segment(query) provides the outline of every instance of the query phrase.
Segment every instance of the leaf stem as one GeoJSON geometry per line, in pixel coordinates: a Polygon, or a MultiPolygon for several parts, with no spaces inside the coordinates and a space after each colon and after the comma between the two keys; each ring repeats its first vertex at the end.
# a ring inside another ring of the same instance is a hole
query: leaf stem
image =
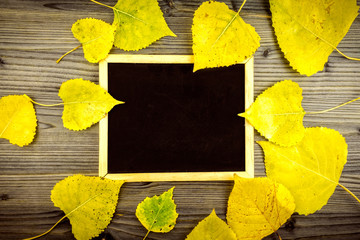
{"type": "Polygon", "coordinates": [[[145,240],[149,234],[150,232],[150,230],[148,230],[148,231],[144,237],[143,240],[145,240]]]}
{"type": "Polygon", "coordinates": [[[350,60],[359,61],[360,61],[360,59],[358,58],[350,57],[341,52],[336,46],[335,49],[339,54],[340,54],[346,58],[350,60]]]}
{"type": "Polygon", "coordinates": [[[339,186],[345,190],[347,192],[360,203],[359,197],[358,199],[349,189],[348,189],[344,186],[342,184],[338,183],[338,187],[339,186]]]}
{"type": "Polygon", "coordinates": [[[342,104],[329,109],[324,110],[315,112],[306,112],[306,114],[320,114],[328,112],[336,109],[340,107],[344,106],[348,104],[356,101],[360,99],[360,97],[357,98],[352,100],[351,100],[342,104]]]}
{"type": "Polygon", "coordinates": [[[239,14],[247,0],[244,0],[244,1],[240,7],[238,11],[232,18],[230,21],[226,26],[221,33],[217,38],[213,44],[212,43],[212,47],[216,44],[223,35],[234,21],[237,16],[238,14],[239,16],[239,14]]]}
{"type": "Polygon", "coordinates": [[[112,7],[108,5],[104,4],[94,0],[89,0],[91,1],[102,6],[104,6],[112,9],[115,10],[114,7],[112,7]]]}
{"type": "Polygon", "coordinates": [[[23,239],[26,240],[30,240],[38,238],[47,234],[55,228],[61,221],[67,217],[67,215],[64,216],[56,223],[47,231],[39,235],[29,238],[23,239]]]}
{"type": "Polygon", "coordinates": [[[38,103],[36,102],[28,96],[26,95],[25,95],[28,99],[28,100],[34,104],[42,106],[47,107],[57,106],[64,105],[64,103],[61,103],[49,105],[38,103]]]}
{"type": "Polygon", "coordinates": [[[80,44],[80,45],[74,48],[63,55],[55,62],[58,63],[67,55],[76,50],[82,46],[82,44],[80,44]]]}
{"type": "Polygon", "coordinates": [[[70,215],[78,209],[85,205],[90,201],[100,195],[98,194],[90,198],[75,208],[67,214],[61,218],[58,222],[47,231],[45,233],[38,235],[34,237],[23,239],[24,240],[30,240],[38,238],[48,233],[56,227],[62,220],[70,215]]]}
{"type": "Polygon", "coordinates": [[[64,103],[52,104],[49,105],[38,103],[31,99],[31,102],[37,105],[38,105],[46,107],[50,107],[64,105],[64,103]]]}
{"type": "Polygon", "coordinates": [[[276,235],[278,236],[279,240],[283,240],[282,239],[279,233],[277,232],[279,231],[275,231],[276,235]]]}
{"type": "MultiPolygon", "coordinates": [[[[89,101],[77,101],[69,102],[63,103],[65,102],[54,104],[52,104],[48,105],[39,103],[34,101],[30,98],[30,101],[35,104],[38,105],[46,107],[60,106],[63,105],[80,104],[95,103],[103,103],[112,102],[110,101],[95,101],[97,100],[89,101]]],[[[117,102],[116,106],[117,105],[119,104],[123,104],[126,102],[116,100],[117,102]]],[[[106,176],[105,174],[104,178],[106,176]]]]}
{"type": "Polygon", "coordinates": [[[245,4],[247,0],[244,0],[244,1],[240,7],[237,13],[238,14],[239,14],[245,4]]]}

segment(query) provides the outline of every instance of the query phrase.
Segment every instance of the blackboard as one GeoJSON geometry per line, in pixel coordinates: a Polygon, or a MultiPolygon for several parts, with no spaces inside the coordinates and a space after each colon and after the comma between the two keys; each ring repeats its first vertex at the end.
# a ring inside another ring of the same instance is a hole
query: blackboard
{"type": "Polygon", "coordinates": [[[123,105],[116,106],[100,124],[100,175],[113,178],[137,181],[174,180],[228,180],[235,173],[252,176],[253,166],[247,166],[251,160],[246,161],[253,147],[249,142],[249,135],[251,131],[246,131],[245,120],[236,114],[245,111],[245,103],[249,104],[248,92],[253,90],[249,88],[249,76],[245,77],[245,71],[249,75],[249,68],[248,63],[238,64],[224,68],[203,69],[193,73],[192,56],[126,55],[112,55],[100,64],[100,85],[106,88],[111,95],[118,100],[125,101],[123,105]]]}

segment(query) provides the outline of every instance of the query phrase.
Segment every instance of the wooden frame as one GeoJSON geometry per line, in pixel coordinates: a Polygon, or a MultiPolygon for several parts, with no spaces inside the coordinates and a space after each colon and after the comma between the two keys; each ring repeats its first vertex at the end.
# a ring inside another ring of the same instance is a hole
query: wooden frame
{"type": "MultiPolygon", "coordinates": [[[[108,174],[108,157],[107,153],[108,141],[108,118],[106,117],[100,121],[99,128],[99,176],[105,177],[110,179],[125,180],[131,182],[154,181],[201,181],[224,180],[232,180],[235,173],[240,176],[250,178],[254,177],[254,131],[252,126],[245,120],[245,171],[223,172],[188,172],[184,173],[180,172],[170,173],[130,173],[108,174]]],[[[192,55],[138,55],[110,54],[107,58],[99,63],[99,85],[108,91],[108,63],[193,63],[194,61],[192,55]]],[[[250,58],[240,64],[245,64],[245,110],[253,103],[253,89],[254,67],[254,59],[250,58]]]]}

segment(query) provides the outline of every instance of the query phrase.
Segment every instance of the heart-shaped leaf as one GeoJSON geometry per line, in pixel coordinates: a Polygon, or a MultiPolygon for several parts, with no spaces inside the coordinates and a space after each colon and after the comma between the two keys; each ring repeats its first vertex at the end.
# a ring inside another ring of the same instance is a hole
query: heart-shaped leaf
{"type": "Polygon", "coordinates": [[[213,210],[211,214],[200,222],[199,223],[192,231],[187,237],[186,240],[237,240],[236,236],[235,234],[227,224],[216,215],[215,210],[213,210]]]}
{"type": "Polygon", "coordinates": [[[336,0],[332,1],[316,0],[303,0],[299,1],[289,0],[270,0],[270,8],[272,15],[272,20],[279,45],[290,65],[301,74],[311,75],[322,70],[330,55],[346,34],[358,14],[358,8],[356,0],[336,0]]]}
{"type": "Polygon", "coordinates": [[[15,144],[21,147],[29,144],[33,141],[36,131],[37,122],[35,110],[30,98],[26,95],[11,95],[0,98],[0,138],[8,139],[10,143],[15,144]]]}
{"type": "Polygon", "coordinates": [[[249,57],[252,56],[260,45],[260,38],[253,27],[250,25],[245,23],[239,14],[229,9],[226,4],[214,1],[208,1],[203,3],[195,12],[193,22],[192,30],[194,61],[194,72],[200,69],[227,66],[242,62],[249,57]]]}
{"type": "Polygon", "coordinates": [[[177,37],[170,29],[165,21],[157,0],[118,0],[117,4],[113,7],[114,13],[114,18],[113,25],[117,27],[115,37],[114,45],[117,47],[126,51],[136,51],[140,49],[145,48],[162,37],[169,36],[177,37]]]}
{"type": "Polygon", "coordinates": [[[107,227],[111,220],[116,208],[118,200],[118,195],[121,187],[124,181],[117,181],[96,177],[88,177],[81,175],[75,175],[66,178],[56,184],[51,192],[51,199],[56,207],[59,207],[67,216],[72,226],[72,231],[76,239],[81,240],[87,240],[97,236],[107,227]]]}
{"type": "Polygon", "coordinates": [[[296,144],[301,141],[304,135],[305,129],[303,125],[303,119],[305,112],[301,105],[302,99],[302,90],[297,83],[293,82],[290,80],[285,80],[275,84],[275,85],[269,88],[257,97],[254,103],[243,113],[239,114],[239,116],[244,117],[250,122],[261,135],[273,142],[283,146],[291,146],[296,144]]]}
{"type": "Polygon", "coordinates": [[[87,80],[79,79],[73,79],[67,81],[62,84],[59,91],[59,95],[62,99],[64,103],[64,109],[62,118],[64,126],[65,127],[71,130],[83,130],[100,121],[115,105],[123,103],[115,99],[103,88],[87,80]]]}
{"type": "Polygon", "coordinates": [[[269,142],[263,141],[258,142],[264,150],[266,172],[268,177],[286,186],[291,192],[295,199],[296,207],[295,211],[301,214],[308,215],[320,209],[325,205],[337,186],[344,166],[347,159],[347,145],[343,136],[335,130],[322,127],[317,128],[306,128],[305,135],[301,142],[298,145],[290,147],[281,147],[275,144],[269,142]]]}
{"type": "Polygon", "coordinates": [[[113,45],[114,39],[115,27],[101,20],[92,18],[88,18],[84,19],[80,19],[74,23],[71,30],[75,38],[79,40],[82,45],[84,53],[84,57],[91,63],[96,63],[106,58],[111,49],[113,45]]]}
{"type": "Polygon", "coordinates": [[[159,196],[147,197],[145,200],[138,204],[136,211],[136,216],[144,227],[148,230],[148,232],[145,237],[151,232],[161,232],[163,233],[171,231],[175,226],[178,215],[176,211],[176,206],[173,199],[172,200],[174,187],[159,196]]]}
{"type": "Polygon", "coordinates": [[[235,184],[228,201],[228,207],[227,220],[229,225],[236,234],[238,239],[261,239],[274,232],[287,221],[293,213],[295,208],[294,198],[286,187],[267,178],[255,178],[251,179],[239,177],[235,174],[235,184]]]}

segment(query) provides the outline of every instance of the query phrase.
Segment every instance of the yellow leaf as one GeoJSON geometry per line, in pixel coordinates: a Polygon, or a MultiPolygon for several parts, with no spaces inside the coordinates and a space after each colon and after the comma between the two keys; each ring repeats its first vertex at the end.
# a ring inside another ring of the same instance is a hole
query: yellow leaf
{"type": "Polygon", "coordinates": [[[3,97],[0,100],[0,138],[8,139],[10,143],[15,144],[21,147],[29,144],[33,141],[36,131],[37,122],[35,110],[32,103],[30,98],[26,95],[12,95],[3,97]]]}
{"type": "Polygon", "coordinates": [[[203,3],[195,12],[193,22],[192,30],[194,61],[194,72],[200,69],[227,66],[242,62],[247,58],[253,55],[260,45],[260,38],[253,27],[250,25],[245,23],[241,17],[235,12],[229,9],[226,4],[214,1],[209,1],[203,3]]]}
{"type": "Polygon", "coordinates": [[[211,214],[200,222],[199,223],[192,231],[187,237],[186,240],[237,240],[236,236],[235,234],[227,224],[216,215],[215,210],[213,210],[211,214]]]}
{"type": "Polygon", "coordinates": [[[64,126],[65,127],[71,130],[83,130],[100,121],[115,105],[123,103],[115,99],[103,88],[87,80],[79,79],[73,79],[67,81],[62,84],[59,91],[59,95],[62,99],[64,103],[64,109],[62,118],[64,126]]]}
{"type": "Polygon", "coordinates": [[[68,217],[72,226],[72,231],[76,239],[81,240],[87,240],[97,236],[107,227],[111,220],[116,208],[118,200],[118,195],[121,187],[124,181],[117,181],[96,177],[88,177],[81,175],[75,175],[66,178],[56,184],[51,192],[51,199],[56,207],[59,207],[68,217]]]}
{"type": "Polygon", "coordinates": [[[114,18],[113,25],[117,27],[115,37],[114,45],[117,47],[126,51],[136,51],[140,49],[145,48],[162,37],[169,36],[177,37],[170,29],[165,21],[157,0],[118,0],[117,4],[112,8],[114,11],[114,18]]]}
{"type": "Polygon", "coordinates": [[[175,226],[178,215],[176,211],[176,205],[173,199],[173,191],[174,187],[159,196],[154,196],[151,198],[147,197],[145,200],[138,204],[136,211],[136,216],[141,223],[148,231],[144,239],[146,238],[150,231],[155,232],[159,232],[163,233],[171,231],[175,226]]]}
{"type": "Polygon", "coordinates": [[[265,164],[267,176],[286,186],[291,192],[295,199],[296,207],[295,211],[301,214],[308,215],[320,209],[325,205],[337,186],[344,166],[347,159],[347,145],[344,138],[339,132],[327,128],[322,127],[318,128],[306,128],[304,139],[298,145],[291,147],[281,147],[272,143],[263,141],[259,142],[265,153],[265,164]]]}
{"type": "Polygon", "coordinates": [[[290,80],[285,80],[275,84],[275,85],[269,88],[256,98],[255,102],[243,113],[238,116],[245,117],[257,130],[261,135],[273,142],[283,146],[291,146],[301,141],[304,135],[305,129],[303,125],[303,119],[305,112],[301,105],[302,98],[302,90],[297,83],[293,82],[290,80]]]}
{"type": "Polygon", "coordinates": [[[260,239],[274,232],[287,221],[293,213],[295,208],[294,199],[289,191],[281,184],[279,184],[267,178],[255,178],[251,179],[239,177],[235,174],[235,184],[228,201],[228,205],[227,220],[229,225],[236,234],[238,239],[245,240],[256,239],[260,239]]]}
{"type": "Polygon", "coordinates": [[[303,0],[299,1],[293,0],[270,0],[270,9],[272,13],[272,20],[279,45],[292,67],[300,73],[305,74],[309,76],[317,72],[322,70],[330,55],[346,34],[358,14],[359,7],[357,5],[355,0],[303,0]]]}
{"type": "Polygon", "coordinates": [[[96,19],[92,18],[87,18],[85,19],[80,19],[74,23],[71,30],[75,38],[79,40],[83,47],[84,56],[88,61],[92,63],[96,63],[106,58],[111,49],[113,45],[114,39],[115,27],[101,20],[96,19]]]}

